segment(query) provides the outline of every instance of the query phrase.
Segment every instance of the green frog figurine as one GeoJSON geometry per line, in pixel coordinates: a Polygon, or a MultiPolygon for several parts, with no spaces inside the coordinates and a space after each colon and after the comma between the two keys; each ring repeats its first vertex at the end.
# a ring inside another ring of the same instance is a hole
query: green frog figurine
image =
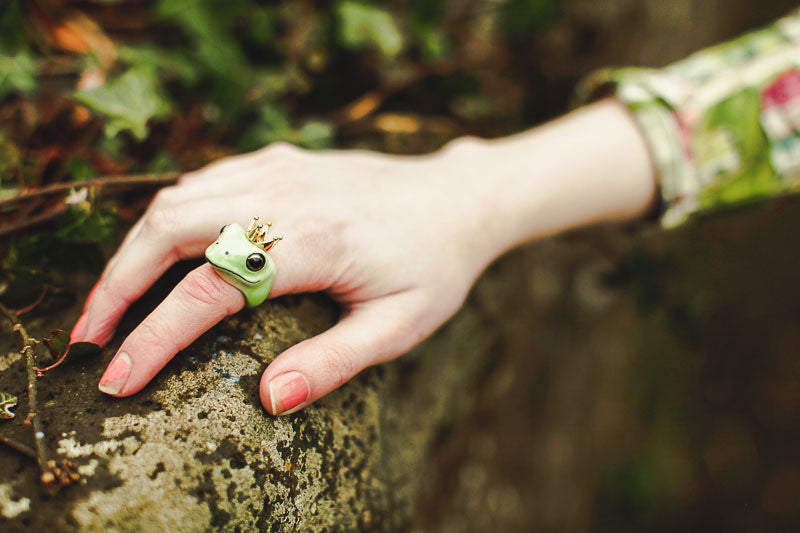
{"type": "Polygon", "coordinates": [[[220,231],[219,237],[205,251],[206,259],[223,279],[240,290],[243,294],[249,307],[257,306],[266,299],[275,280],[276,266],[268,252],[282,237],[267,238],[271,224],[268,223],[266,229],[258,221],[258,217],[254,217],[247,230],[235,223],[224,226],[220,231]]]}

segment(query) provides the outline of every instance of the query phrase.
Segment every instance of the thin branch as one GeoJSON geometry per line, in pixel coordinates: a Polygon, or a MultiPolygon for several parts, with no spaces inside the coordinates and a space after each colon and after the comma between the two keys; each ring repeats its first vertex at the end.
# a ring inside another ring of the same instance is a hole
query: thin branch
{"type": "Polygon", "coordinates": [[[34,216],[29,217],[25,217],[12,223],[0,227],[0,237],[13,233],[19,230],[33,226],[51,220],[60,216],[68,209],[66,203],[62,203],[62,204],[54,208],[34,216]]]}
{"type": "Polygon", "coordinates": [[[33,347],[33,340],[28,333],[16,314],[0,303],[0,312],[13,323],[13,328],[20,336],[23,343],[22,351],[26,357],[29,412],[27,418],[30,422],[34,433],[35,450],[37,463],[43,477],[48,471],[48,463],[50,456],[45,440],[45,436],[38,411],[36,382],[38,377],[35,371],[35,357],[33,347]]]}
{"type": "Polygon", "coordinates": [[[38,306],[43,300],[48,290],[49,286],[44,284],[40,293],[38,297],[30,304],[22,308],[13,310],[17,316],[24,314],[29,312],[38,306]]]}
{"type": "Polygon", "coordinates": [[[176,182],[181,172],[168,172],[166,173],[156,173],[133,175],[106,176],[89,180],[57,183],[26,191],[21,191],[17,196],[0,201],[0,208],[36,197],[66,192],[74,188],[93,187],[99,189],[108,187],[150,185],[168,185],[176,182]]]}
{"type": "Polygon", "coordinates": [[[37,456],[36,452],[28,446],[10,438],[0,435],[0,443],[5,445],[23,454],[36,460],[37,456]]]}
{"type": "Polygon", "coordinates": [[[40,481],[46,493],[53,496],[62,488],[78,481],[80,476],[76,466],[72,461],[51,459],[45,440],[45,435],[38,412],[36,383],[35,358],[33,347],[34,339],[30,337],[16,314],[0,303],[0,313],[13,323],[13,328],[21,337],[23,344],[23,352],[26,356],[28,388],[29,412],[27,418],[33,429],[34,434],[35,450],[13,440],[0,436],[0,441],[18,451],[34,458],[39,466],[40,474],[40,481]]]}
{"type": "Polygon", "coordinates": [[[52,364],[44,368],[35,367],[34,369],[40,376],[49,371],[59,366],[66,358],[70,351],[68,346],[63,353],[59,359],[52,364]]]}
{"type": "MultiPolygon", "coordinates": [[[[74,188],[87,187],[95,187],[98,191],[98,198],[106,195],[107,189],[140,186],[147,185],[164,186],[176,183],[181,173],[176,172],[160,174],[149,174],[125,176],[108,176],[92,180],[58,183],[21,193],[12,198],[0,201],[0,208],[25,200],[29,200],[57,193],[63,193],[74,188]]],[[[61,216],[67,209],[67,205],[63,200],[60,204],[36,215],[23,217],[13,222],[0,227],[0,236],[7,235],[28,227],[43,223],[61,216]]]]}

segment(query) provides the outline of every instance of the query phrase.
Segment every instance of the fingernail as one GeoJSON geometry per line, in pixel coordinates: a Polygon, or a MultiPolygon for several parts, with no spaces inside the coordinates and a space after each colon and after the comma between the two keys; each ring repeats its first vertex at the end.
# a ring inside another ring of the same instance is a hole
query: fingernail
{"type": "Polygon", "coordinates": [[[114,358],[103,375],[98,386],[99,390],[105,393],[113,395],[118,394],[125,384],[129,376],[131,369],[131,360],[126,352],[120,352],[114,358]]]}
{"type": "Polygon", "coordinates": [[[304,402],[306,401],[310,393],[310,388],[308,383],[304,376],[298,372],[290,371],[275,377],[271,380],[269,385],[272,410],[274,415],[290,414],[304,402]]]}
{"type": "Polygon", "coordinates": [[[70,337],[70,343],[78,342],[82,341],[85,337],[88,324],[88,317],[87,313],[83,313],[78,320],[72,330],[70,337]]]}

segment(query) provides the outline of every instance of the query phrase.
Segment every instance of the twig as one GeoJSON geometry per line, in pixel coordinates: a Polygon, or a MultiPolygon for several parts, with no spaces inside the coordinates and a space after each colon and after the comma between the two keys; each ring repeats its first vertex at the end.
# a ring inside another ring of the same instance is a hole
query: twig
{"type": "Polygon", "coordinates": [[[45,435],[38,412],[36,383],[37,377],[35,369],[35,355],[33,349],[34,338],[30,337],[16,314],[0,303],[0,313],[13,323],[13,330],[19,334],[23,343],[22,351],[26,356],[28,387],[29,412],[27,418],[33,429],[34,434],[35,450],[13,440],[0,436],[0,441],[18,451],[35,459],[39,467],[40,473],[40,481],[46,492],[51,496],[56,494],[61,488],[76,482],[81,478],[73,461],[51,459],[45,440],[45,435]]]}
{"type": "Polygon", "coordinates": [[[61,216],[67,209],[66,203],[63,203],[57,207],[31,217],[25,217],[15,222],[0,227],[0,236],[3,236],[25,228],[33,226],[61,216]]]}
{"type": "Polygon", "coordinates": [[[29,312],[38,306],[43,300],[47,292],[49,287],[47,284],[43,284],[42,289],[38,297],[30,304],[22,308],[13,310],[17,316],[24,314],[29,312]]]}
{"type": "MultiPolygon", "coordinates": [[[[88,187],[97,187],[99,197],[105,196],[102,189],[148,185],[165,186],[176,182],[181,173],[175,172],[161,174],[151,174],[124,176],[108,176],[93,180],[58,183],[21,193],[12,198],[0,201],[0,208],[22,201],[57,193],[63,193],[73,188],[88,187]]],[[[53,219],[62,215],[67,209],[66,203],[62,201],[59,205],[37,215],[23,217],[11,223],[0,226],[0,237],[53,219]]]]}
{"type": "Polygon", "coordinates": [[[37,197],[68,191],[74,188],[94,187],[100,189],[105,187],[151,185],[166,185],[176,182],[181,173],[177,172],[168,172],[159,174],[124,175],[120,176],[106,176],[89,180],[57,183],[27,191],[21,191],[17,196],[0,201],[0,208],[21,201],[37,197]]]}
{"type": "Polygon", "coordinates": [[[28,446],[10,438],[0,435],[0,443],[1,443],[15,450],[36,460],[37,456],[36,452],[28,446]]]}
{"type": "Polygon", "coordinates": [[[34,359],[33,340],[29,335],[16,314],[0,303],[0,312],[13,323],[13,328],[20,336],[23,343],[23,352],[26,357],[29,412],[27,418],[30,422],[34,433],[35,453],[37,462],[43,478],[48,471],[48,463],[50,456],[45,440],[45,436],[39,415],[37,403],[36,373],[34,369],[36,365],[34,359]]]}
{"type": "Polygon", "coordinates": [[[52,364],[44,368],[35,367],[34,369],[37,373],[40,376],[49,371],[59,366],[66,358],[70,351],[69,345],[59,359],[52,364]]]}

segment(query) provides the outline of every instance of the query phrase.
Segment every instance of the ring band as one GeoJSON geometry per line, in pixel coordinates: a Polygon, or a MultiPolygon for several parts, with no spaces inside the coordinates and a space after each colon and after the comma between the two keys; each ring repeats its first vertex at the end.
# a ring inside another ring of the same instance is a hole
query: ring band
{"type": "Polygon", "coordinates": [[[275,279],[276,265],[268,252],[282,237],[267,238],[272,224],[260,224],[255,216],[246,230],[234,222],[221,228],[219,236],[205,251],[205,257],[221,278],[242,292],[248,307],[254,307],[262,303],[268,296],[275,279]]]}

